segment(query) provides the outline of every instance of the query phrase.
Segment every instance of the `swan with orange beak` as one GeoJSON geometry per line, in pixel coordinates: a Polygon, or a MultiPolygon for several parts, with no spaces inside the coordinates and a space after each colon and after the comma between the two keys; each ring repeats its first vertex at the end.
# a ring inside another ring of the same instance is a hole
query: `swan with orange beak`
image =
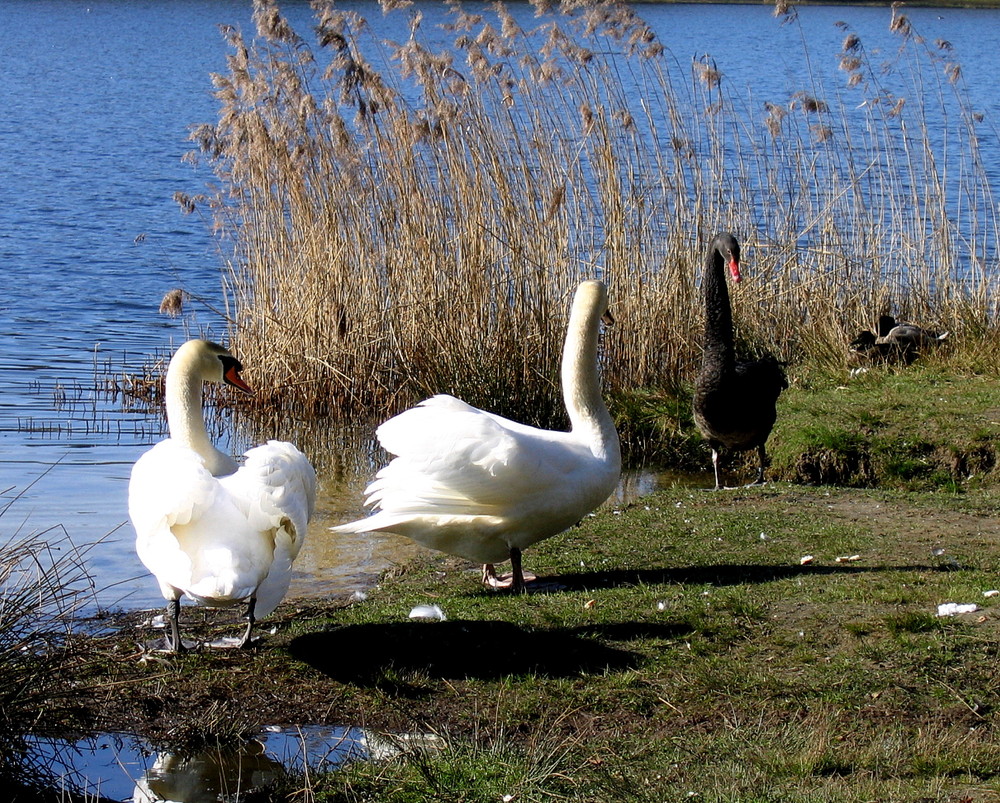
{"type": "Polygon", "coordinates": [[[237,646],[250,646],[254,621],[272,612],[284,597],[289,586],[292,564],[301,548],[315,502],[316,475],[306,456],[291,443],[273,440],[247,451],[242,466],[212,443],[203,418],[203,383],[220,381],[252,395],[253,391],[241,377],[242,363],[225,348],[207,340],[190,340],[182,345],[171,359],[166,378],[166,409],[170,437],[153,446],[134,464],[129,485],[129,514],[137,536],[136,549],[141,562],[154,574],[166,601],[170,630],[167,648],[179,652],[185,648],[179,636],[180,599],[184,597],[202,606],[223,607],[246,602],[248,625],[237,646]]]}

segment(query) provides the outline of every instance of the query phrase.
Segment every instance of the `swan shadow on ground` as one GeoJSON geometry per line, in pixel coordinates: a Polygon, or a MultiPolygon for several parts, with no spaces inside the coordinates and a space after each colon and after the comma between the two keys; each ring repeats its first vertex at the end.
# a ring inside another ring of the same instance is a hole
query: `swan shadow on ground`
{"type": "Polygon", "coordinates": [[[620,569],[578,572],[537,578],[539,584],[544,584],[546,591],[584,591],[645,585],[694,585],[709,584],[719,586],[766,583],[794,577],[868,573],[947,570],[947,567],[922,565],[896,566],[864,566],[844,563],[831,565],[745,564],[729,564],[640,569],[620,569]]]}
{"type": "MultiPolygon", "coordinates": [[[[527,628],[501,621],[450,620],[441,622],[415,621],[354,625],[301,635],[288,645],[291,655],[337,681],[363,686],[400,685],[400,679],[415,674],[437,679],[466,679],[491,680],[513,675],[535,675],[548,678],[575,677],[582,673],[598,673],[627,670],[638,665],[642,658],[633,652],[603,644],[587,632],[563,629],[527,628]]],[[[640,625],[645,637],[674,638],[688,631],[670,623],[640,625]]],[[[624,640],[624,633],[607,626],[606,633],[594,632],[610,640],[624,640]]],[[[419,692],[420,680],[413,680],[411,691],[419,692]]]]}

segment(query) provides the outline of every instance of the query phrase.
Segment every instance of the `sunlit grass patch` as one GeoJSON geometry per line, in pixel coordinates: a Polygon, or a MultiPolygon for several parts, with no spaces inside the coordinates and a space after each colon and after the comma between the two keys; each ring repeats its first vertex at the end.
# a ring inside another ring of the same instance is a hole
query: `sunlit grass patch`
{"type": "Polygon", "coordinates": [[[1000,438],[1000,408],[996,403],[998,385],[993,376],[958,372],[934,364],[899,370],[875,369],[861,376],[832,375],[814,379],[807,388],[792,387],[780,398],[778,420],[769,445],[773,473],[801,482],[864,486],[880,485],[918,489],[938,488],[954,491],[993,481],[998,465],[1000,438]]]}
{"type": "Polygon", "coordinates": [[[1000,616],[995,597],[983,596],[1000,578],[1000,546],[994,536],[1000,508],[991,494],[972,487],[963,494],[772,485],[719,493],[672,486],[624,506],[604,508],[572,530],[527,549],[524,562],[540,576],[540,587],[522,597],[483,590],[474,564],[427,551],[354,601],[285,603],[275,614],[275,631],[258,651],[202,652],[159,663],[117,660],[104,667],[110,680],[105,713],[166,740],[182,735],[188,744],[237,739],[281,717],[322,717],[327,724],[355,724],[386,733],[432,733],[443,739],[443,750],[406,752],[387,761],[359,763],[297,782],[319,801],[396,800],[486,800],[655,801],[681,799],[805,801],[988,800],[981,792],[1000,784],[993,728],[1000,709],[1000,616]],[[937,616],[941,602],[977,602],[978,611],[953,617],[937,616]],[[444,621],[411,620],[411,608],[431,603],[442,608],[444,621]],[[129,686],[129,703],[114,691],[129,686]]]}

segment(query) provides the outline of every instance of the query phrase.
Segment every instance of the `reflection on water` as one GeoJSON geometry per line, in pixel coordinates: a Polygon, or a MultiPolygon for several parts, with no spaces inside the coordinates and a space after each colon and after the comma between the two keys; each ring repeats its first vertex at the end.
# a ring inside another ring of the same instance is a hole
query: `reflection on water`
{"type": "Polygon", "coordinates": [[[188,757],[167,753],[158,754],[151,767],[137,780],[132,798],[135,803],[156,803],[160,801],[176,801],[180,803],[217,803],[223,795],[228,796],[246,792],[271,785],[285,776],[285,768],[280,762],[270,756],[261,742],[255,741],[238,748],[228,747],[210,750],[188,757]]]}
{"type": "Polygon", "coordinates": [[[353,760],[384,760],[414,749],[443,749],[444,743],[438,736],[419,734],[380,734],[361,728],[339,728],[314,726],[291,729],[270,728],[258,738],[238,745],[215,746],[188,755],[155,751],[139,737],[121,734],[107,734],[73,743],[35,738],[30,744],[33,761],[48,767],[56,789],[62,791],[75,790],[107,799],[140,803],[215,803],[269,787],[289,776],[315,771],[328,771],[353,760]]]}

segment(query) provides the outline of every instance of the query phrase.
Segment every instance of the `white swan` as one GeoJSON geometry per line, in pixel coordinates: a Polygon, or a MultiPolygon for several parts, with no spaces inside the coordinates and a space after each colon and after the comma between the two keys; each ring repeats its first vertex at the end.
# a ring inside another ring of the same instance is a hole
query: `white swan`
{"type": "Polygon", "coordinates": [[[619,438],[601,395],[596,357],[601,317],[609,321],[607,289],[601,281],[586,281],[580,285],[574,298],[562,358],[561,379],[571,430],[566,432],[537,429],[485,412],[447,395],[437,395],[383,423],[376,431],[380,444],[395,457],[366,489],[366,504],[378,510],[372,516],[330,529],[344,533],[384,531],[403,535],[429,547],[484,564],[484,582],[498,584],[492,564],[511,559],[513,590],[524,590],[521,551],[528,546],[565,530],[606,500],[618,483],[621,467],[619,438]]]}
{"type": "Polygon", "coordinates": [[[166,406],[170,437],[143,454],[133,467],[129,488],[129,514],[137,535],[136,549],[141,561],[155,575],[167,604],[170,630],[169,646],[175,651],[183,650],[178,623],[181,595],[205,606],[226,606],[248,601],[248,625],[239,646],[249,646],[255,620],[273,611],[288,590],[292,563],[300,550],[314,505],[316,474],[305,456],[290,443],[275,441],[248,450],[242,467],[211,444],[202,414],[203,382],[225,382],[245,392],[253,393],[239,375],[242,365],[226,348],[204,340],[190,340],[181,346],[170,361],[166,379],[166,406]]]}

